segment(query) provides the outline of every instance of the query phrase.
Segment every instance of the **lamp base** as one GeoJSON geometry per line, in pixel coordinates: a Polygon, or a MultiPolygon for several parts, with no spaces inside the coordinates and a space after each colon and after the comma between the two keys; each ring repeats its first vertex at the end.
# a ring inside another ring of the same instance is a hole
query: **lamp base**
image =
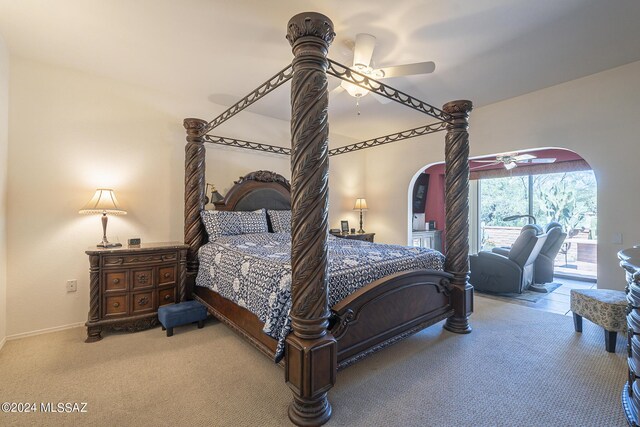
{"type": "Polygon", "coordinates": [[[120,243],[110,243],[107,238],[106,234],[108,218],[106,212],[106,210],[103,214],[101,219],[103,231],[103,237],[101,242],[97,244],[97,247],[105,248],[109,248],[120,247],[123,245],[120,243]]]}
{"type": "Polygon", "coordinates": [[[365,230],[363,228],[363,211],[364,210],[360,209],[360,229],[358,231],[359,234],[361,234],[365,233],[365,230]]]}
{"type": "Polygon", "coordinates": [[[119,243],[101,242],[96,245],[96,246],[102,248],[106,248],[121,247],[122,245],[123,244],[119,243]]]}

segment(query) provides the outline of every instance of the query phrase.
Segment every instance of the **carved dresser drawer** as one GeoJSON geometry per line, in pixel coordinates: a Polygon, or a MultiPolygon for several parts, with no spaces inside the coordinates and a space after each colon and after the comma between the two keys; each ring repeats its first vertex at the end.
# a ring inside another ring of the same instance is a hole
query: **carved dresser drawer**
{"type": "Polygon", "coordinates": [[[169,287],[171,288],[162,289],[157,291],[158,295],[158,306],[161,306],[167,304],[175,303],[176,301],[176,288],[174,287],[169,287]]]}
{"type": "Polygon", "coordinates": [[[185,297],[185,289],[186,271],[185,267],[187,246],[181,243],[143,244],[139,247],[99,248],[88,250],[90,266],[90,306],[87,324],[87,342],[95,342],[102,338],[102,331],[106,329],[132,331],[144,329],[157,324],[157,310],[159,306],[178,302],[185,297]]]}
{"type": "Polygon", "coordinates": [[[106,296],[104,299],[104,317],[110,317],[122,315],[126,315],[128,311],[128,297],[127,293],[122,295],[106,296]]]}
{"type": "Polygon", "coordinates": [[[124,291],[128,290],[128,271],[124,270],[120,270],[116,271],[104,271],[103,286],[105,292],[113,292],[124,291]]]}
{"type": "Polygon", "coordinates": [[[154,293],[151,289],[151,291],[132,293],[130,314],[138,314],[152,312],[157,311],[154,302],[154,293]]]}

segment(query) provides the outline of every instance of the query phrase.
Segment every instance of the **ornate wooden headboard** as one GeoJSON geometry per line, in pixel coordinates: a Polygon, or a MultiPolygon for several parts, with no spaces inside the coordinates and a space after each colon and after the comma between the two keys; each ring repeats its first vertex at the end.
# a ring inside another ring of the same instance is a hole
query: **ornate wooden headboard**
{"type": "MultiPolygon", "coordinates": [[[[223,200],[214,204],[216,210],[227,211],[249,211],[263,208],[277,210],[284,210],[291,209],[291,197],[290,193],[291,187],[289,181],[281,175],[274,172],[259,170],[247,174],[238,179],[227,193],[223,200]]],[[[192,206],[197,213],[198,221],[193,223],[193,227],[185,227],[189,232],[193,232],[195,237],[191,239],[190,252],[187,264],[187,275],[185,292],[181,297],[181,301],[190,298],[194,286],[198,268],[197,252],[208,240],[207,233],[200,219],[200,210],[204,208],[204,178],[193,184],[197,191],[194,191],[192,197],[197,197],[200,203],[192,206]]],[[[186,216],[191,211],[187,208],[186,216]]]]}
{"type": "Polygon", "coordinates": [[[216,210],[231,211],[250,211],[262,208],[277,210],[282,210],[291,209],[290,192],[290,184],[288,180],[281,175],[274,172],[261,170],[244,175],[234,182],[234,186],[229,190],[223,200],[214,204],[216,210]]]}

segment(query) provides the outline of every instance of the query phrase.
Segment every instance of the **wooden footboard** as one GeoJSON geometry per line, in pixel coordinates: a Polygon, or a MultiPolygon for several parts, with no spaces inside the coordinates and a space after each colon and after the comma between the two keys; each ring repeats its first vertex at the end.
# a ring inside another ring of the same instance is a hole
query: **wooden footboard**
{"type": "MultiPolygon", "coordinates": [[[[414,270],[387,276],[369,284],[335,305],[332,309],[332,317],[330,331],[337,340],[338,352],[337,357],[338,369],[345,368],[360,359],[446,318],[452,314],[449,289],[450,274],[441,271],[421,270],[414,270]]],[[[271,358],[275,357],[276,341],[262,332],[264,324],[252,313],[207,288],[196,287],[193,297],[207,306],[210,313],[248,340],[257,348],[271,358]]]]}
{"type": "Polygon", "coordinates": [[[452,315],[453,311],[450,296],[450,281],[453,276],[445,272],[428,270],[412,270],[388,276],[369,284],[333,306],[333,320],[330,330],[337,341],[338,349],[338,369],[342,369],[362,358],[426,327],[452,315]]]}

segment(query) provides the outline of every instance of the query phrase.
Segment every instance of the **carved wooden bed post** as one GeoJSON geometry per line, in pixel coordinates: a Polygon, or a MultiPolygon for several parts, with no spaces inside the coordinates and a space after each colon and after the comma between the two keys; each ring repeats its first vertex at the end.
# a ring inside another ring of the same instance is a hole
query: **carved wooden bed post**
{"type": "Polygon", "coordinates": [[[469,203],[468,199],[469,189],[469,145],[468,122],[469,114],[472,109],[472,102],[467,100],[449,101],[442,109],[454,119],[448,122],[445,140],[445,161],[446,173],[445,177],[446,231],[446,254],[445,271],[453,274],[452,287],[452,306],[455,314],[448,318],[444,327],[451,332],[460,333],[468,333],[472,331],[467,319],[473,310],[473,287],[468,283],[469,273],[469,238],[468,215],[469,203]]]}
{"type": "Polygon", "coordinates": [[[197,251],[203,245],[206,234],[200,216],[200,211],[205,207],[205,153],[204,140],[202,133],[208,123],[204,120],[193,118],[186,118],[183,123],[187,133],[187,144],[185,148],[185,216],[184,241],[189,247],[187,254],[187,274],[186,283],[178,299],[183,301],[191,297],[191,292],[195,283],[198,267],[197,251]]]}
{"type": "Polygon", "coordinates": [[[331,417],[331,407],[327,398],[327,391],[334,385],[337,368],[337,346],[335,338],[327,331],[330,313],[328,305],[327,272],[328,180],[328,125],[327,58],[328,48],[335,35],[331,20],[320,13],[308,12],[296,15],[288,22],[287,35],[294,55],[291,94],[292,113],[291,122],[292,145],[291,166],[292,236],[291,260],[292,264],[292,301],[291,316],[293,333],[287,337],[285,351],[286,362],[285,377],[287,383],[294,393],[294,400],[289,408],[289,419],[299,426],[322,425],[331,417]]]}

